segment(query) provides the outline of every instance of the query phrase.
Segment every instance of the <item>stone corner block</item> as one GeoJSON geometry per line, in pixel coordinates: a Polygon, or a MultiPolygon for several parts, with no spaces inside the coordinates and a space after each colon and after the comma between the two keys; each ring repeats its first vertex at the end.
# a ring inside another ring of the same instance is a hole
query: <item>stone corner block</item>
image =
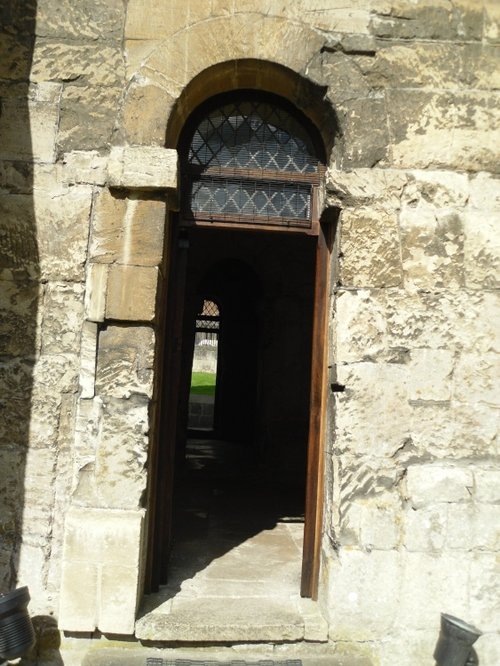
{"type": "Polygon", "coordinates": [[[92,631],[96,628],[116,633],[133,634],[135,618],[138,605],[139,594],[144,516],[144,510],[114,510],[71,507],[66,516],[63,554],[59,622],[61,628],[68,631],[92,631]]]}
{"type": "Polygon", "coordinates": [[[178,156],[176,150],[153,146],[146,146],[134,145],[132,146],[116,146],[112,148],[109,157],[107,169],[107,182],[110,187],[149,191],[162,190],[176,195],[178,186],[178,156]]]}

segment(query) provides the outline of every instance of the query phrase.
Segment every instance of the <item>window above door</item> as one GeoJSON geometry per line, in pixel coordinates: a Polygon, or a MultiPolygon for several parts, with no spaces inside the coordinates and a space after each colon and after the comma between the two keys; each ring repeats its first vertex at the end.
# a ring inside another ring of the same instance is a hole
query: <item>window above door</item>
{"type": "Polygon", "coordinates": [[[315,224],[315,193],[324,169],[319,157],[318,139],[310,122],[281,98],[252,91],[239,91],[231,95],[218,96],[197,110],[188,124],[180,149],[182,176],[182,216],[184,223],[214,223],[256,227],[269,227],[313,231],[315,224]]]}

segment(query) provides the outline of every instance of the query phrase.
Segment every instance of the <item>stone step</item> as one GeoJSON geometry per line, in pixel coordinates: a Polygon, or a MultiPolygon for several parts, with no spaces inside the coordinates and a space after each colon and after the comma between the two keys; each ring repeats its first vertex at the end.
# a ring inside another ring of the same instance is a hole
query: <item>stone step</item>
{"type": "Polygon", "coordinates": [[[363,657],[355,657],[335,655],[333,645],[311,646],[301,643],[296,645],[276,646],[241,646],[237,648],[178,648],[169,650],[139,647],[119,648],[100,648],[89,650],[80,663],[84,666],[177,666],[176,661],[183,666],[205,666],[205,663],[211,666],[231,666],[231,662],[235,662],[240,666],[258,666],[260,661],[268,662],[270,666],[285,666],[287,661],[300,661],[302,666],[373,666],[373,662],[363,657]]]}

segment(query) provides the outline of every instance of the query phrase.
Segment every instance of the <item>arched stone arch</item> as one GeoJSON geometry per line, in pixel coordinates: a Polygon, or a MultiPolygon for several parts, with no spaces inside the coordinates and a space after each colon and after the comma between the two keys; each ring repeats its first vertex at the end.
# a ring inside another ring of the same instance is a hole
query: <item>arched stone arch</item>
{"type": "Polygon", "coordinates": [[[213,94],[243,87],[256,88],[282,95],[311,117],[322,133],[327,151],[332,147],[336,124],[335,113],[325,98],[326,88],[315,83],[308,76],[308,66],[324,45],[324,38],[321,33],[302,23],[287,19],[248,13],[240,15],[201,21],[181,30],[168,40],[155,45],[146,55],[139,49],[132,48],[128,58],[133,71],[126,91],[118,129],[127,143],[174,146],[182,124],[193,108],[213,94]]]}

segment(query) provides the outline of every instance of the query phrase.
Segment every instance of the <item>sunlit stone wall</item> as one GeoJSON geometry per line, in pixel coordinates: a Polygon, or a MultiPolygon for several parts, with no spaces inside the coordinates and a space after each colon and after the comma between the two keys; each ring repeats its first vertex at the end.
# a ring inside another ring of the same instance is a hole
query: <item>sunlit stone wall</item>
{"type": "Polygon", "coordinates": [[[326,497],[320,599],[337,652],[365,655],[380,666],[427,664],[435,642],[441,610],[460,616],[486,632],[477,643],[481,666],[497,666],[500,660],[498,577],[500,474],[498,442],[498,218],[500,209],[499,164],[499,5],[493,0],[373,0],[242,0],[234,1],[92,0],[18,0],[0,7],[0,299],[2,306],[0,372],[0,592],[22,583],[30,585],[33,614],[55,617],[66,630],[132,635],[143,575],[148,461],[151,439],[159,317],[158,294],[166,272],[168,211],[176,207],[176,156],[169,143],[193,106],[212,92],[242,85],[276,91],[309,113],[324,134],[334,136],[323,205],[342,209],[333,260],[329,338],[331,363],[326,470],[326,497]],[[322,93],[338,119],[338,127],[325,127],[306,94],[307,82],[322,93]],[[269,74],[276,64],[284,67],[305,84],[290,85],[291,77],[269,74]],[[183,96],[183,108],[175,108],[174,129],[168,125],[176,100],[183,96]],[[224,63],[211,77],[203,70],[224,63]]]}

